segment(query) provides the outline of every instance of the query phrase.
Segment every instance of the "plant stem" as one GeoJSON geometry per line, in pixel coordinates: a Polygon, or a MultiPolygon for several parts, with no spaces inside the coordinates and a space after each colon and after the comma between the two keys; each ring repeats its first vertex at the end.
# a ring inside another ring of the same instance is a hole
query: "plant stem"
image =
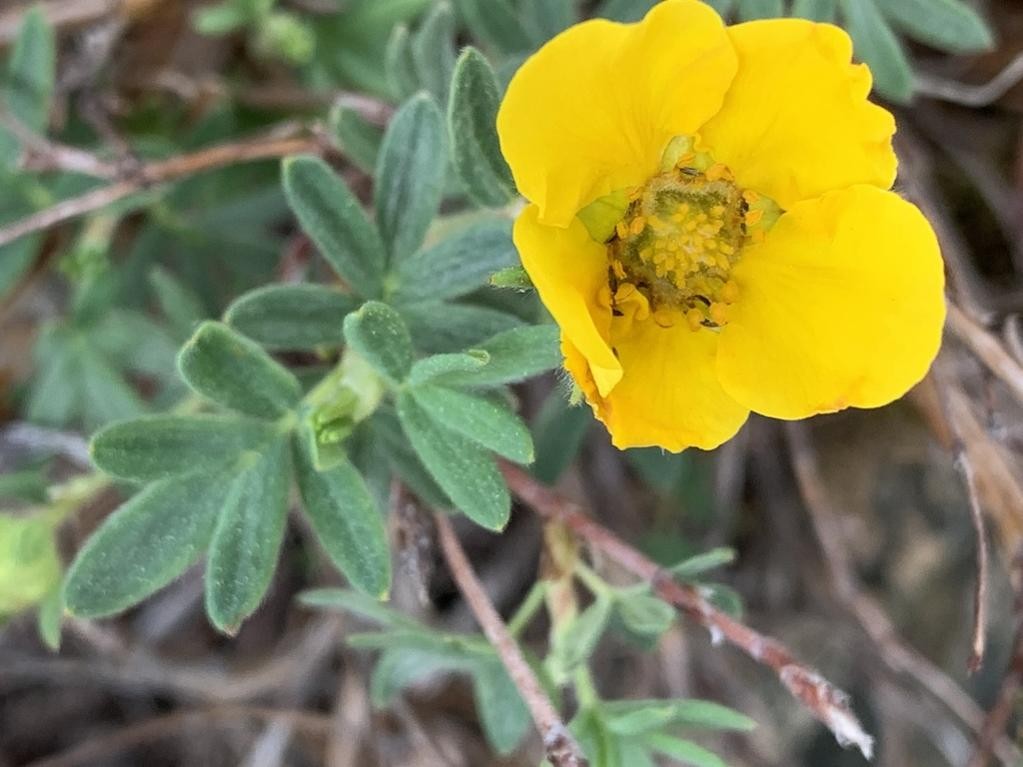
{"type": "Polygon", "coordinates": [[[789,649],[776,640],[753,630],[714,607],[693,586],[681,584],[653,561],[586,515],[579,506],[545,486],[519,467],[503,460],[499,464],[511,491],[543,518],[559,521],[590,546],[649,584],[656,594],[756,661],[772,669],[786,688],[819,720],[829,728],[841,744],[855,744],[868,759],[873,754],[873,738],[865,731],[848,704],[848,696],[813,670],[797,660],[789,649]]]}
{"type": "Polygon", "coordinates": [[[547,583],[541,580],[534,583],[523,602],[509,621],[507,627],[510,634],[517,638],[533,619],[538,611],[542,607],[547,590],[547,583]]]}
{"type": "Polygon", "coordinates": [[[452,575],[487,638],[493,646],[511,678],[524,700],[541,735],[547,758],[553,767],[588,767],[588,763],[579,746],[563,722],[489,598],[474,572],[447,516],[437,511],[434,516],[442,551],[452,575]]]}
{"type": "Polygon", "coordinates": [[[246,162],[284,157],[288,155],[311,152],[321,153],[325,148],[325,140],[316,134],[310,135],[304,126],[289,124],[281,130],[260,138],[228,143],[172,158],[145,163],[134,169],[127,170],[111,184],[93,189],[79,196],[64,200],[27,217],[0,228],[0,246],[6,245],[20,238],[103,208],[127,197],[155,186],[212,170],[246,162]]]}
{"type": "Polygon", "coordinates": [[[573,676],[574,687],[579,706],[583,709],[590,709],[594,708],[599,704],[600,700],[593,677],[588,666],[583,664],[576,669],[573,676]]]}
{"type": "Polygon", "coordinates": [[[595,597],[604,596],[613,597],[613,588],[591,568],[580,560],[576,563],[575,573],[587,588],[595,597]]]}

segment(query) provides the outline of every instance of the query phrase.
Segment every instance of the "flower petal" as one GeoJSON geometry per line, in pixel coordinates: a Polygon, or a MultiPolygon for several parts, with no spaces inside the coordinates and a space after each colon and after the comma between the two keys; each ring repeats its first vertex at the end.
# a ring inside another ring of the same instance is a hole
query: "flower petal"
{"type": "Polygon", "coordinates": [[[734,436],[748,417],[748,409],[729,396],[718,382],[714,364],[719,335],[709,330],[691,331],[684,321],[672,328],[662,328],[651,320],[634,323],[628,335],[615,344],[624,372],[620,381],[609,394],[601,397],[587,379],[586,359],[569,343],[563,342],[567,368],[579,384],[598,417],[608,428],[614,445],[619,448],[658,446],[675,453],[690,447],[713,449],[734,436]]]}
{"type": "Polygon", "coordinates": [[[736,70],[736,56],[718,15],[698,0],[666,0],[655,7],[641,23],[625,25],[597,19],[574,26],[550,41],[524,63],[511,81],[496,120],[501,144],[521,194],[539,206],[541,222],[563,227],[588,203],[613,191],[645,182],[656,171],[663,150],[674,136],[691,133],[717,112],[736,70]]]}
{"type": "Polygon", "coordinates": [[[935,233],[918,209],[893,193],[862,185],[799,204],[779,219],[762,244],[749,247],[732,273],[740,292],[730,321],[721,334],[717,368],[722,384],[731,395],[757,413],[779,418],[795,419],[849,407],[878,407],[899,398],[925,375],[940,346],[945,311],[943,266],[935,233]]]}
{"type": "Polygon", "coordinates": [[[611,317],[610,310],[597,304],[600,288],[607,288],[608,264],[605,246],[593,241],[580,220],[574,219],[566,229],[546,226],[538,221],[539,211],[537,205],[529,205],[520,215],[515,224],[513,237],[523,265],[538,291],[543,302],[561,328],[563,334],[589,361],[595,383],[602,394],[608,391],[621,379],[621,367],[609,344],[611,317]]]}
{"type": "Polygon", "coordinates": [[[699,133],[716,160],[730,167],[740,185],[769,196],[786,209],[803,200],[860,183],[889,189],[894,182],[897,164],[891,141],[896,126],[892,114],[867,100],[872,80],[866,65],[851,66],[852,44],[847,34],[838,27],[795,19],[775,19],[741,24],[728,28],[741,64],[721,111],[699,133]]]}

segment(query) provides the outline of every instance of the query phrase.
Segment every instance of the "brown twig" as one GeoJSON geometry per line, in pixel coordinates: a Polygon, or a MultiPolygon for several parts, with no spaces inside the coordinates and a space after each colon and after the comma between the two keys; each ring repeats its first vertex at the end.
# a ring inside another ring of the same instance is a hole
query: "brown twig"
{"type": "Polygon", "coordinates": [[[20,165],[22,169],[40,172],[56,170],[78,173],[108,180],[116,179],[118,170],[115,164],[106,162],[89,152],[52,141],[38,134],[23,123],[2,103],[0,103],[0,126],[12,134],[21,145],[22,153],[20,165]]]}
{"type": "Polygon", "coordinates": [[[160,691],[185,700],[198,700],[225,704],[239,702],[262,696],[279,689],[296,675],[297,664],[322,655],[336,646],[339,623],[334,619],[313,623],[295,635],[287,637],[282,650],[259,665],[244,672],[228,673],[193,664],[173,663],[137,650],[126,655],[109,658],[34,657],[18,653],[0,653],[0,667],[4,668],[0,681],[0,694],[27,683],[51,686],[81,686],[87,684],[102,684],[109,687],[137,692],[141,690],[160,691]]]}
{"type": "Polygon", "coordinates": [[[987,367],[992,373],[1006,384],[1018,401],[1023,402],[1023,368],[1004,347],[1000,340],[949,300],[948,307],[947,326],[987,367]]]}
{"type": "Polygon", "coordinates": [[[976,673],[983,664],[986,646],[989,569],[988,547],[983,514],[973,464],[966,449],[962,426],[949,400],[950,382],[945,371],[946,359],[939,358],[933,367],[933,371],[939,403],[944,412],[952,437],[952,448],[955,462],[961,471],[967,492],[968,504],[975,533],[977,556],[974,602],[974,616],[970,658],[966,666],[970,673],[976,673]]]}
{"type": "Polygon", "coordinates": [[[977,573],[975,581],[974,613],[971,656],[968,660],[967,666],[970,673],[976,673],[983,665],[986,645],[988,601],[989,565],[989,557],[986,533],[973,466],[962,446],[961,440],[957,440],[957,462],[963,474],[968,496],[968,503],[975,532],[977,559],[977,573]]]}
{"type": "Polygon", "coordinates": [[[997,101],[1005,95],[1023,79],[1023,53],[1015,57],[1006,67],[987,83],[979,85],[963,83],[939,77],[923,72],[917,72],[915,87],[918,93],[922,95],[940,99],[965,106],[976,107],[987,106],[997,101]]]}
{"type": "Polygon", "coordinates": [[[1017,556],[1014,565],[1015,610],[1016,622],[1013,645],[1013,652],[996,701],[986,716],[980,735],[977,747],[967,767],[987,767],[991,754],[996,751],[997,743],[1002,740],[1006,727],[1018,700],[1020,691],[1023,687],[1023,585],[1020,581],[1023,574],[1023,550],[1017,556]]]}
{"type": "Polygon", "coordinates": [[[454,579],[489,641],[493,645],[510,676],[523,698],[541,735],[548,760],[556,767],[584,767],[588,764],[578,744],[561,719],[490,600],[474,572],[448,518],[438,511],[435,516],[440,544],[446,561],[454,579]]]}
{"type": "Polygon", "coordinates": [[[324,151],[326,141],[314,131],[311,135],[304,126],[289,123],[263,137],[228,143],[172,158],[147,163],[127,172],[127,177],[61,202],[0,229],[0,247],[27,235],[103,208],[126,197],[154,186],[235,164],[282,157],[293,154],[324,151]]]}
{"type": "Polygon", "coordinates": [[[46,0],[40,3],[24,2],[10,8],[5,8],[0,14],[0,46],[4,46],[15,39],[23,21],[25,13],[34,5],[39,5],[49,24],[59,29],[70,26],[80,26],[92,23],[114,14],[124,4],[122,0],[46,0]]]}
{"type": "MultiPolygon", "coordinates": [[[[944,705],[974,733],[979,733],[983,725],[983,713],[974,701],[946,674],[904,641],[888,616],[875,599],[864,593],[847,554],[834,510],[804,425],[799,423],[786,424],[786,434],[799,489],[824,555],[824,559],[839,599],[851,613],[877,648],[884,663],[894,673],[907,675],[936,700],[944,705]]],[[[997,744],[998,756],[1007,767],[1017,767],[1021,755],[1008,740],[1003,739],[997,744]]]]}
{"type": "Polygon", "coordinates": [[[189,726],[205,726],[213,722],[246,719],[286,722],[291,726],[321,738],[329,734],[332,724],[331,718],[327,715],[297,710],[286,710],[244,705],[221,705],[207,708],[178,711],[158,716],[118,729],[106,737],[91,739],[56,755],[33,762],[28,767],[71,767],[112,762],[113,755],[152,741],[189,726]]]}
{"type": "Polygon", "coordinates": [[[680,583],[653,561],[588,517],[579,506],[543,485],[517,466],[502,461],[501,469],[512,492],[541,516],[561,522],[587,544],[642,580],[649,582],[658,596],[675,606],[719,637],[746,653],[749,657],[774,671],[790,693],[806,706],[813,715],[828,727],[842,745],[855,745],[869,760],[873,751],[873,738],[866,733],[848,705],[848,696],[801,662],[780,642],[757,632],[715,608],[694,587],[680,583]]]}

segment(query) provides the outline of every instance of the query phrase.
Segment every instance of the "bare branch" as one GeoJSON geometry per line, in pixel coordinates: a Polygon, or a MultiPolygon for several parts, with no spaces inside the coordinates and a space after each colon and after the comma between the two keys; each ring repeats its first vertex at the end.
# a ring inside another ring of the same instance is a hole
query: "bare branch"
{"type": "Polygon", "coordinates": [[[992,754],[997,750],[998,743],[1003,740],[1006,727],[1017,703],[1020,691],[1023,687],[1023,585],[1020,581],[1023,574],[1023,551],[1017,555],[1014,565],[1013,582],[1016,593],[1015,605],[1016,625],[1013,644],[1013,650],[1009,667],[1004,677],[996,700],[985,719],[977,747],[968,767],[986,767],[992,754]]]}
{"type": "Polygon", "coordinates": [[[448,518],[438,511],[435,516],[439,539],[444,556],[453,577],[489,641],[493,645],[516,687],[522,696],[541,735],[548,760],[556,767],[586,767],[588,763],[579,746],[561,719],[490,600],[474,572],[448,518]]]}
{"type": "Polygon", "coordinates": [[[216,723],[252,719],[267,722],[281,722],[319,738],[325,738],[331,730],[332,722],[328,715],[300,710],[276,709],[245,705],[232,704],[194,709],[187,709],[153,717],[113,731],[109,736],[93,738],[58,754],[32,763],[32,767],[69,767],[112,762],[115,755],[187,728],[209,726],[216,723]]]}
{"type": "Polygon", "coordinates": [[[974,622],[971,655],[968,661],[968,670],[973,673],[980,669],[984,658],[986,643],[989,560],[987,540],[982,509],[973,465],[965,445],[964,432],[958,413],[950,401],[952,384],[949,373],[946,372],[947,358],[939,357],[932,370],[940,407],[944,412],[952,437],[952,447],[955,463],[962,473],[967,493],[968,503],[977,543],[977,573],[975,589],[974,622]]]}
{"type": "Polygon", "coordinates": [[[1023,404],[1023,367],[1009,353],[998,338],[949,300],[948,309],[947,326],[984,364],[993,374],[1004,382],[1016,398],[1023,404]]]}
{"type": "Polygon", "coordinates": [[[290,123],[264,137],[228,143],[172,158],[143,164],[125,178],[54,205],[0,229],[0,248],[22,237],[101,209],[126,197],[154,186],[235,164],[282,157],[305,152],[322,152],[326,142],[318,135],[305,135],[305,127],[290,123]]]}
{"type": "MultiPolygon", "coordinates": [[[[834,510],[804,425],[799,423],[786,424],[786,435],[800,492],[824,554],[824,560],[836,588],[837,595],[878,649],[882,660],[892,672],[909,676],[925,691],[949,710],[975,733],[979,733],[983,725],[983,713],[974,701],[951,677],[906,643],[878,602],[863,592],[845,548],[834,510]]],[[[1007,767],[1015,767],[1020,761],[1020,752],[1004,737],[998,744],[999,757],[1007,767]]]]}
{"type": "Polygon", "coordinates": [[[981,107],[990,105],[1001,98],[1023,79],[1023,54],[1016,57],[1000,72],[986,84],[974,85],[941,78],[924,73],[917,73],[916,82],[916,93],[970,107],[981,107]]]}
{"type": "Polygon", "coordinates": [[[92,153],[52,141],[36,133],[17,118],[4,104],[0,103],[0,127],[11,133],[22,146],[21,169],[39,172],[58,170],[78,173],[108,180],[116,179],[118,172],[116,165],[102,160],[92,153]]]}
{"type": "Polygon", "coordinates": [[[856,745],[868,760],[873,754],[873,738],[866,733],[848,705],[848,696],[801,662],[780,642],[757,632],[715,608],[694,587],[681,584],[652,560],[591,519],[574,503],[541,484],[523,470],[507,462],[501,462],[501,469],[513,493],[543,517],[560,521],[582,540],[639,578],[650,583],[656,593],[712,632],[773,671],[784,685],[816,718],[827,726],[842,745],[856,745]]]}

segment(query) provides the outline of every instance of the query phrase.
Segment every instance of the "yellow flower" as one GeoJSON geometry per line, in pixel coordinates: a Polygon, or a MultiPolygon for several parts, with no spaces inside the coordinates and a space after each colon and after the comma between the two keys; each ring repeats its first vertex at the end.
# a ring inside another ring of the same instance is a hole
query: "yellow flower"
{"type": "Polygon", "coordinates": [[[893,116],[867,100],[872,82],[868,68],[851,64],[852,44],[838,27],[792,19],[750,22],[726,28],[711,8],[696,0],[664,0],[636,25],[589,20],[558,35],[524,63],[511,82],[497,119],[501,144],[520,190],[529,202],[515,224],[515,240],[525,267],[561,330],[566,366],[618,447],[713,448],[734,435],[752,411],[787,420],[854,407],[877,407],[896,399],[924,376],[940,345],[944,313],[942,261],[933,231],[918,209],[890,191],[896,175],[893,116]]]}

